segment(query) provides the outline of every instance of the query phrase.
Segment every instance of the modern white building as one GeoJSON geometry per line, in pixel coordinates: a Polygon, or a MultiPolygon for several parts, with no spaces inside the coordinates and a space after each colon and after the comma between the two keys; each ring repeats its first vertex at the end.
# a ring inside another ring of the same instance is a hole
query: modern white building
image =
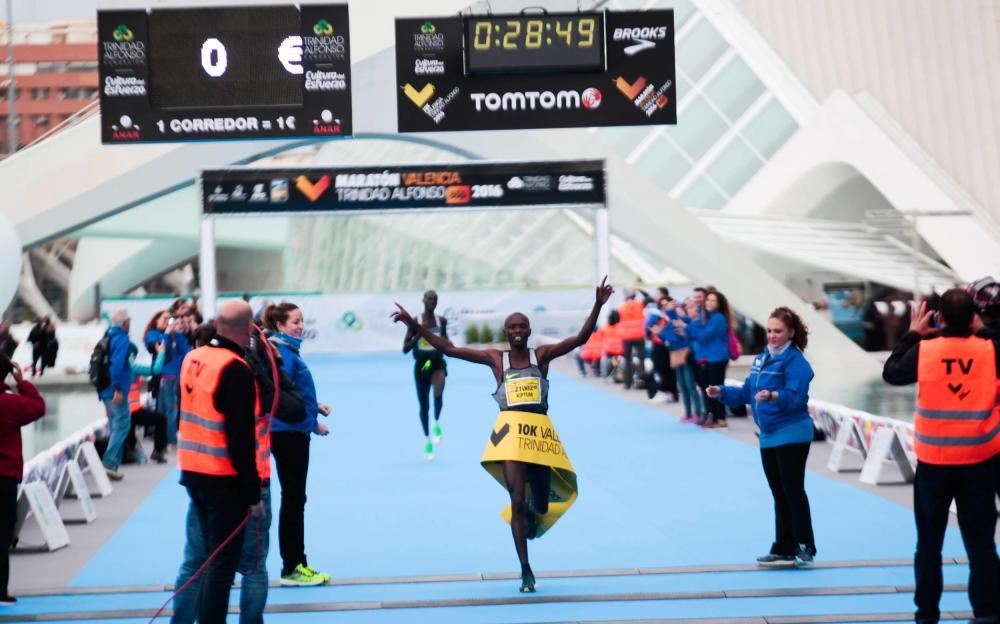
{"type": "MultiPolygon", "coordinates": [[[[356,138],[324,143],[257,142],[102,147],[96,116],[84,114],[60,134],[0,164],[0,182],[9,192],[5,208],[27,247],[62,237],[78,237],[68,290],[70,316],[81,320],[94,313],[96,296],[123,295],[160,272],[194,260],[198,246],[198,206],[192,184],[198,169],[253,162],[310,164],[596,158],[608,160],[614,280],[619,283],[714,283],[744,312],[761,321],[775,305],[793,302],[806,314],[816,337],[845,366],[873,369],[874,363],[806,304],[823,282],[857,280],[906,289],[942,288],[1000,270],[1000,23],[1000,3],[995,1],[882,0],[643,0],[543,3],[553,9],[675,9],[679,120],[676,126],[423,135],[396,135],[391,16],[453,12],[468,8],[466,2],[429,2],[351,3],[356,138]]],[[[222,221],[217,228],[221,290],[374,291],[390,289],[524,287],[587,284],[591,278],[589,218],[571,210],[534,213],[503,213],[327,219],[222,221]]],[[[515,3],[493,1],[492,10],[520,9],[515,3]]]]}

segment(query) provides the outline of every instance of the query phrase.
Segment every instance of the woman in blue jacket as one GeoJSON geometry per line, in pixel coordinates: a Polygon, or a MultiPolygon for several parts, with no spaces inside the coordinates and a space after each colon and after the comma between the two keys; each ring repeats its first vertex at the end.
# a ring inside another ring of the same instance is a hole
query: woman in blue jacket
{"type": "Polygon", "coordinates": [[[759,566],[804,566],[812,562],[816,552],[809,502],[804,487],[806,462],[813,437],[813,423],[807,409],[809,385],[815,374],[802,353],[806,346],[808,331],[797,314],[787,307],[779,307],[771,313],[767,325],[768,344],[765,352],[755,357],[749,375],[741,387],[712,385],[707,390],[707,394],[732,407],[749,404],[752,408],[754,419],[760,430],[760,443],[763,468],[775,502],[775,540],[768,554],[757,559],[759,566]]]}
{"type": "Polygon", "coordinates": [[[688,363],[690,352],[690,341],[684,334],[683,329],[673,323],[681,319],[682,309],[676,302],[669,302],[665,311],[665,315],[670,322],[661,329],[661,338],[669,345],[671,365],[675,372],[679,391],[683,401],[685,412],[682,422],[690,423],[701,422],[704,418],[704,406],[702,398],[698,391],[693,366],[688,363]]]}
{"type": "Polygon", "coordinates": [[[311,434],[328,435],[329,429],[317,420],[318,413],[329,414],[330,408],[317,402],[316,390],[312,376],[300,353],[304,323],[302,311],[291,302],[268,306],[263,315],[265,326],[274,332],[270,339],[280,352],[283,370],[291,380],[304,402],[305,418],[283,418],[280,409],[272,422],[271,448],[281,489],[281,504],[279,514],[279,547],[283,563],[280,584],[289,586],[316,585],[328,582],[331,578],[329,574],[317,571],[308,565],[304,547],[304,514],[311,434]]]}
{"type": "MultiPolygon", "coordinates": [[[[729,334],[731,323],[730,311],[727,299],[719,292],[713,291],[706,294],[703,309],[698,311],[697,315],[688,322],[679,321],[685,335],[690,339],[694,354],[700,386],[706,389],[711,385],[721,385],[725,380],[728,363],[730,359],[729,334]]],[[[727,427],[725,405],[707,395],[705,401],[706,418],[701,424],[706,427],[727,427]]]]}

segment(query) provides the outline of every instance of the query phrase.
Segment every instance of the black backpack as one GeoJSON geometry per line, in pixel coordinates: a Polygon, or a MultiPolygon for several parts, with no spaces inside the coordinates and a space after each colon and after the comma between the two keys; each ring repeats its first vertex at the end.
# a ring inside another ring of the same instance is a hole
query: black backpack
{"type": "Polygon", "coordinates": [[[95,346],[90,357],[89,368],[89,379],[91,384],[100,392],[111,385],[110,372],[110,336],[107,332],[95,346]]]}

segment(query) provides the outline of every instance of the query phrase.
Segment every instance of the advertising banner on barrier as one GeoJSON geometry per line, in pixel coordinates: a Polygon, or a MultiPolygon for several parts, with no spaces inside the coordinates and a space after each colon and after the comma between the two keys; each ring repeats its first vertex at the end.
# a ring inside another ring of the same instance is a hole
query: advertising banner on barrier
{"type": "Polygon", "coordinates": [[[277,214],[410,209],[460,209],[605,204],[604,162],[599,160],[577,161],[516,162],[479,164],[475,163],[339,168],[258,169],[242,168],[202,171],[201,176],[203,212],[208,215],[259,213],[277,214]]]}
{"type": "Polygon", "coordinates": [[[674,48],[674,17],[672,9],[643,11],[609,11],[601,13],[529,14],[401,18],[396,20],[396,46],[397,116],[399,132],[418,132],[677,124],[677,105],[674,48]]]}
{"type": "MultiPolygon", "coordinates": [[[[422,310],[422,292],[406,292],[372,294],[281,294],[253,296],[249,302],[258,316],[267,304],[291,301],[302,309],[306,324],[302,349],[304,353],[344,353],[390,351],[401,349],[406,327],[392,322],[390,315],[397,301],[415,315],[422,310]]],[[[561,338],[577,332],[590,310],[594,295],[592,288],[559,290],[517,291],[511,290],[489,291],[438,291],[439,301],[437,315],[447,318],[449,337],[457,344],[465,344],[468,326],[474,325],[478,333],[486,326],[495,337],[507,315],[514,312],[522,312],[528,315],[535,338],[561,338]]],[[[129,310],[133,320],[129,337],[137,346],[143,344],[142,334],[147,322],[155,312],[166,308],[171,300],[132,298],[104,299],[101,304],[102,314],[108,314],[116,308],[123,307],[129,310]]],[[[145,348],[140,348],[140,359],[148,358],[145,348]]]]}
{"type": "Polygon", "coordinates": [[[271,6],[239,6],[98,11],[99,64],[102,143],[111,144],[163,141],[343,136],[352,134],[351,68],[348,5],[344,3],[271,6]]]}

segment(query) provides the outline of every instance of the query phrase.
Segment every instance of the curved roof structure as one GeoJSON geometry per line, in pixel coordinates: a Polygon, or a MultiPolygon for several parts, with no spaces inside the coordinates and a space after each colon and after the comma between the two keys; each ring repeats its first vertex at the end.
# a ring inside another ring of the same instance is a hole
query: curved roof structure
{"type": "MultiPolygon", "coordinates": [[[[680,123],[670,127],[466,133],[423,136],[395,134],[393,59],[384,15],[415,10],[402,2],[352,5],[352,29],[365,44],[355,51],[355,140],[305,148],[288,142],[262,142],[100,147],[96,119],[87,120],[0,165],[0,184],[15,188],[13,218],[25,243],[37,243],[129,209],[175,214],[177,224],[197,217],[188,188],[198,169],[274,159],[312,164],[471,159],[604,158],[608,162],[615,279],[654,281],[689,278],[718,285],[747,313],[761,320],[775,304],[794,300],[781,259],[797,267],[822,265],[840,277],[903,285],[907,259],[916,265],[921,287],[974,278],[1000,265],[1000,237],[992,214],[931,158],[871,93],[848,94],[829,81],[819,90],[811,73],[809,88],[798,75],[805,70],[781,57],[784,43],[773,47],[730,0],[619,0],[597,3],[601,8],[674,8],[680,123]],[[861,223],[866,214],[898,210],[918,232],[916,248],[909,238],[882,242],[895,253],[888,260],[873,251],[867,261],[830,263],[845,241],[828,235],[840,220],[859,246],[884,235],[861,223]],[[786,246],[752,221],[755,215],[775,215],[770,228],[798,228],[818,252],[786,246]],[[51,171],[59,171],[61,184],[50,184],[51,171]]],[[[587,216],[564,210],[530,215],[361,217],[345,221],[302,221],[230,232],[220,225],[219,243],[283,250],[285,283],[296,288],[343,289],[409,288],[427,278],[457,286],[586,283],[590,270],[587,216]]],[[[171,230],[155,224],[146,241],[161,240],[162,257],[136,245],[122,249],[117,268],[93,261],[78,291],[101,282],[103,293],[127,289],[128,278],[107,289],[107,276],[118,270],[137,283],[148,269],[127,259],[147,254],[161,267],[192,257],[198,231],[164,246],[171,230]]],[[[823,319],[802,305],[821,341],[865,369],[871,363],[823,319]]],[[[82,233],[91,237],[139,235],[144,218],[125,215],[89,227],[82,233]]],[[[462,2],[435,4],[443,12],[459,10],[462,2]]],[[[868,11],[869,3],[855,3],[855,12],[868,11]]],[[[765,10],[748,0],[748,12],[765,10]]],[[[934,11],[918,14],[926,22],[934,11]]]]}

